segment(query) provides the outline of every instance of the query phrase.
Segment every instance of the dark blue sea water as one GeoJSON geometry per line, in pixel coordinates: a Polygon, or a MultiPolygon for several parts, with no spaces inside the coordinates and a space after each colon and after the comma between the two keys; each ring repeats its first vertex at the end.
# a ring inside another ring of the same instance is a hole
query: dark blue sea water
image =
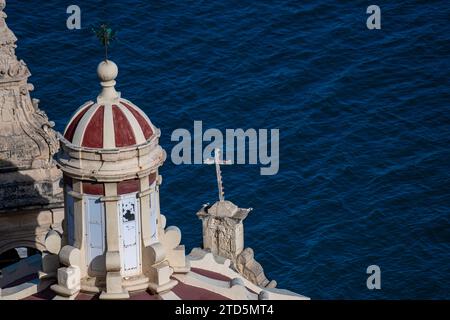
{"type": "MultiPolygon", "coordinates": [[[[202,120],[205,128],[280,128],[280,172],[274,176],[260,176],[260,166],[240,165],[223,168],[226,197],[241,206],[255,209],[245,221],[246,244],[254,249],[269,278],[278,280],[279,287],[290,289],[315,299],[450,298],[450,113],[449,102],[450,6],[447,1],[301,1],[297,0],[251,1],[130,1],[76,1],[7,1],[8,23],[20,40],[17,52],[33,72],[34,96],[41,99],[41,106],[61,131],[74,110],[87,100],[94,99],[99,91],[95,68],[104,55],[89,27],[105,20],[118,30],[118,39],[109,52],[121,70],[117,86],[124,96],[139,105],[162,131],[161,143],[169,154],[175,144],[169,138],[175,128],[193,130],[193,120],[202,120]],[[66,7],[74,2],[82,8],[82,31],[69,31],[66,27],[66,7]],[[366,27],[366,7],[374,3],[381,7],[382,30],[369,31],[366,27]],[[366,287],[366,267],[379,264],[382,274],[382,290],[369,291],[366,287]]],[[[201,244],[201,225],[195,214],[203,203],[216,201],[215,171],[211,166],[194,165],[174,166],[169,159],[163,167],[162,210],[170,223],[182,228],[184,244],[190,249],[201,244]]]]}

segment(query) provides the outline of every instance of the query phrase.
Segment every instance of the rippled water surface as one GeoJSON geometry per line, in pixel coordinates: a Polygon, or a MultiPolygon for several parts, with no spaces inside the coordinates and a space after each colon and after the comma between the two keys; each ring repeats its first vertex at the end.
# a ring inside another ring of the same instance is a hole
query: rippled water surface
{"type": "MultiPolygon", "coordinates": [[[[82,9],[82,31],[68,31],[65,25],[67,1],[7,1],[8,23],[19,39],[17,54],[27,62],[33,74],[31,80],[36,88],[33,96],[41,99],[41,105],[61,132],[74,110],[87,100],[94,99],[100,91],[95,69],[102,56],[102,50],[90,30],[91,26],[106,20],[118,30],[118,39],[109,52],[120,69],[117,87],[123,96],[139,105],[162,131],[161,143],[169,154],[174,144],[169,138],[175,128],[193,129],[193,120],[202,120],[205,128],[280,128],[280,172],[274,176],[259,176],[259,166],[239,165],[223,168],[226,197],[241,206],[255,209],[245,221],[246,245],[254,249],[269,278],[277,279],[280,288],[287,288],[316,299],[431,298],[449,298],[450,278],[450,148],[449,71],[450,5],[445,1],[377,1],[382,11],[382,30],[370,31],[366,29],[366,1],[301,1],[295,0],[259,1],[115,1],[75,1],[82,9]],[[366,267],[373,264],[379,265],[382,272],[382,290],[372,292],[366,288],[366,267]]],[[[162,210],[170,223],[182,229],[184,243],[190,249],[201,244],[201,225],[195,214],[202,204],[216,200],[215,173],[213,167],[197,165],[174,166],[169,159],[163,167],[162,210]]]]}

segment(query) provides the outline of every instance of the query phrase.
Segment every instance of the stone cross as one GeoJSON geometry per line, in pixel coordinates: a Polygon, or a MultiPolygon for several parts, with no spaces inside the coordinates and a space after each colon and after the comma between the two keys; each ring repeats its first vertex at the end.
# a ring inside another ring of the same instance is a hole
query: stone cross
{"type": "Polygon", "coordinates": [[[219,199],[220,201],[224,201],[224,192],[221,173],[220,165],[231,165],[233,161],[229,160],[221,160],[221,150],[217,147],[214,151],[214,158],[209,158],[204,161],[205,164],[215,164],[216,168],[217,182],[218,183],[219,199]]]}

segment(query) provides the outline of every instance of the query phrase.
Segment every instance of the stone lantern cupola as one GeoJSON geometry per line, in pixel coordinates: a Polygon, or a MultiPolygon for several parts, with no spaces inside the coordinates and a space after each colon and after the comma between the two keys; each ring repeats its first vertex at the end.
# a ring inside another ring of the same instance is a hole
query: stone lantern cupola
{"type": "Polygon", "coordinates": [[[166,218],[160,213],[159,198],[159,189],[162,179],[157,171],[166,159],[166,153],[159,144],[160,130],[155,127],[145,113],[131,102],[122,98],[115,88],[118,67],[114,62],[107,60],[100,63],[97,72],[103,89],[96,100],[87,102],[75,112],[61,137],[61,150],[58,157],[58,163],[64,175],[65,213],[63,248],[53,252],[59,255],[58,283],[51,288],[62,296],[72,296],[80,291],[91,292],[101,292],[100,299],[128,298],[129,292],[147,289],[153,292],[167,291],[176,285],[176,281],[171,279],[172,272],[187,272],[189,267],[186,261],[184,246],[180,246],[181,234],[177,227],[165,228],[166,218]]]}

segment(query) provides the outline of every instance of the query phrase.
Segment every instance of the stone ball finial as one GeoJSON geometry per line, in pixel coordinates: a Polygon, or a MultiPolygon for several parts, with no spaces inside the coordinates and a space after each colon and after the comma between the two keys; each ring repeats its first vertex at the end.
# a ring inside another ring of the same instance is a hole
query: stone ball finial
{"type": "Polygon", "coordinates": [[[0,11],[3,11],[5,9],[6,5],[6,0],[0,0],[0,11]]]}
{"type": "Polygon", "coordinates": [[[107,60],[101,62],[98,66],[97,70],[97,74],[101,82],[108,82],[113,81],[117,78],[118,74],[118,67],[113,61],[107,60]]]}

